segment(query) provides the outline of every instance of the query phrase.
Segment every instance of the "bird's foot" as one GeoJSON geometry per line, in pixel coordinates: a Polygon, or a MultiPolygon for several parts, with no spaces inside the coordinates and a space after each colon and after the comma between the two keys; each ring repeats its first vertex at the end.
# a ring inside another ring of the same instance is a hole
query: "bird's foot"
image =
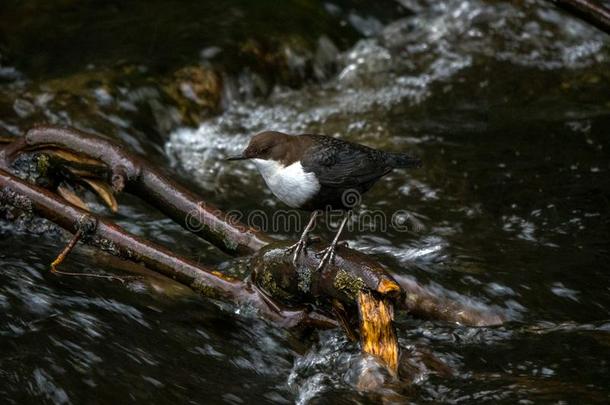
{"type": "Polygon", "coordinates": [[[334,257],[335,252],[336,248],[339,244],[346,243],[344,242],[339,242],[339,238],[347,221],[349,217],[349,212],[348,215],[345,215],[333,240],[329,246],[318,254],[323,254],[322,258],[320,262],[317,267],[316,271],[319,272],[323,271],[326,266],[331,262],[334,257]]]}
{"type": "MultiPolygon", "coordinates": [[[[319,258],[323,256],[331,249],[331,245],[330,245],[315,254],[317,258],[319,258]]],[[[336,243],[335,250],[337,246],[338,247],[345,248],[349,248],[349,243],[346,241],[340,241],[336,243]]],[[[315,237],[316,241],[317,242],[321,241],[319,237],[315,237]]],[[[312,240],[310,241],[313,241],[313,237],[312,240]]]]}
{"type": "Polygon", "coordinates": [[[326,266],[330,263],[331,260],[334,255],[334,249],[333,249],[329,246],[318,253],[318,255],[322,254],[322,257],[316,269],[316,272],[322,272],[326,266]]]}
{"type": "Polygon", "coordinates": [[[292,245],[288,249],[288,251],[293,251],[293,255],[292,262],[294,267],[297,267],[298,259],[303,250],[305,250],[310,244],[319,242],[321,240],[319,236],[312,235],[305,238],[301,238],[298,242],[292,245]]]}
{"type": "Polygon", "coordinates": [[[318,257],[322,257],[316,269],[319,272],[323,270],[333,259],[335,255],[336,249],[338,247],[348,248],[349,246],[347,241],[338,241],[335,245],[331,245],[322,250],[315,255],[318,257]]]}
{"type": "Polygon", "coordinates": [[[294,267],[297,268],[298,259],[303,249],[307,247],[307,245],[312,241],[309,235],[315,224],[315,220],[319,214],[319,211],[313,211],[310,216],[309,221],[304,230],[298,242],[294,245],[289,248],[294,250],[292,262],[294,267]]]}
{"type": "Polygon", "coordinates": [[[306,243],[306,241],[302,239],[301,238],[298,242],[292,245],[288,248],[289,251],[293,251],[293,254],[292,263],[294,267],[297,267],[297,262],[300,255],[300,254],[305,247],[306,243]]]}

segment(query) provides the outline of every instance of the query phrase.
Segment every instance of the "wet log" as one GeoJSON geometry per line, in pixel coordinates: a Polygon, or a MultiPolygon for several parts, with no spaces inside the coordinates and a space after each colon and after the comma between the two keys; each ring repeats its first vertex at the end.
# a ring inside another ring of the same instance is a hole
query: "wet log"
{"type": "Polygon", "coordinates": [[[469,326],[487,326],[500,325],[506,321],[505,317],[500,313],[494,311],[487,307],[466,302],[460,302],[450,298],[443,293],[438,291],[434,291],[420,284],[412,278],[404,276],[398,276],[394,278],[406,293],[404,301],[399,304],[399,308],[407,311],[414,316],[425,319],[434,319],[469,326]]]}
{"type": "Polygon", "coordinates": [[[324,246],[320,241],[307,247],[300,257],[296,269],[292,263],[292,251],[287,250],[290,242],[282,241],[270,244],[261,249],[251,260],[251,266],[252,276],[261,287],[271,296],[281,302],[287,303],[317,300],[326,300],[330,302],[334,299],[348,306],[356,306],[359,292],[364,289],[373,291],[390,299],[398,301],[402,294],[402,290],[390,274],[385,271],[374,259],[361,253],[342,246],[337,247],[335,259],[322,271],[315,270],[320,258],[320,252],[324,246]]]}
{"type": "Polygon", "coordinates": [[[490,326],[499,325],[507,321],[502,313],[470,300],[457,300],[450,297],[444,292],[424,286],[411,277],[393,274],[391,278],[385,277],[387,273],[379,272],[378,264],[370,257],[360,253],[348,253],[345,247],[338,247],[338,258],[324,274],[311,273],[308,269],[315,265],[318,259],[315,254],[321,247],[317,244],[310,246],[313,256],[309,251],[302,258],[299,267],[295,270],[292,266],[290,253],[285,251],[290,242],[278,242],[262,248],[260,253],[254,256],[251,261],[252,277],[256,279],[257,284],[275,299],[286,304],[323,299],[337,299],[347,307],[354,306],[358,298],[359,292],[368,290],[376,292],[391,299],[397,310],[403,310],[418,318],[438,320],[469,326],[490,326]],[[393,282],[399,283],[400,290],[395,289],[393,282]],[[349,255],[350,261],[341,260],[349,255]]]}

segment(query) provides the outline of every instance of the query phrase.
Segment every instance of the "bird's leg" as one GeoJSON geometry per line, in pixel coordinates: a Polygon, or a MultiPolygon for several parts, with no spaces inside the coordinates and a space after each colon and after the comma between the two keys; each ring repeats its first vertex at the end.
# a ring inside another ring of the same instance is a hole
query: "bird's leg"
{"type": "Polygon", "coordinates": [[[315,224],[316,219],[319,214],[319,211],[313,211],[310,216],[309,221],[302,234],[298,242],[291,247],[291,249],[294,249],[293,261],[293,265],[296,267],[298,257],[307,243],[308,241],[308,235],[315,224]]]}
{"type": "Polygon", "coordinates": [[[334,238],[330,245],[324,250],[324,254],[316,270],[321,272],[327,264],[331,261],[334,255],[338,242],[340,236],[349,218],[350,212],[348,212],[344,217],[334,238]]]}

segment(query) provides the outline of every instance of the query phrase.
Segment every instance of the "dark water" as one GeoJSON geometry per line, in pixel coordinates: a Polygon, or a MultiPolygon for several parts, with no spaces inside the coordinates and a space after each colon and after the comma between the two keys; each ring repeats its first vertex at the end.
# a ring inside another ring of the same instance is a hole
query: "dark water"
{"type": "MultiPolygon", "coordinates": [[[[421,170],[388,175],[366,195],[360,215],[373,210],[408,213],[409,230],[357,228],[357,218],[345,236],[352,247],[376,256],[397,274],[414,277],[442,294],[499,310],[510,320],[500,327],[474,328],[399,316],[399,336],[403,348],[434,355],[456,370],[453,378],[433,373],[417,355],[413,361],[419,368],[411,390],[392,387],[370,393],[358,392],[357,374],[377,366],[337,331],[322,332],[316,342],[305,341],[258,319],[249,309],[219,306],[162,280],[118,282],[51,276],[46,268],[66,238],[54,230],[36,233],[33,225],[2,222],[0,245],[0,396],[8,402],[102,403],[117,402],[342,403],[378,401],[382,396],[405,402],[513,403],[518,402],[606,403],[609,399],[610,355],[610,214],[609,210],[610,38],[542,2],[403,2],[408,10],[391,1],[368,7],[365,2],[316,4],[299,0],[283,3],[218,2],[204,6],[169,7],[167,2],[156,2],[145,11],[146,23],[124,23],[129,14],[120,3],[100,10],[100,2],[51,2],[45,13],[16,4],[1,7],[4,39],[1,43],[0,128],[14,134],[41,118],[111,133],[162,164],[169,164],[212,203],[224,208],[270,215],[282,207],[262,186],[262,180],[245,164],[228,166],[221,158],[242,148],[251,133],[261,130],[316,131],[388,149],[412,151],[426,162],[421,170]],[[211,63],[226,72],[222,113],[201,118],[196,128],[179,113],[170,119],[151,109],[151,99],[166,111],[183,111],[164,95],[161,84],[149,81],[183,64],[198,63],[202,49],[222,49],[211,63]],[[293,78],[287,83],[259,72],[238,50],[249,37],[278,37],[313,60],[313,70],[326,62],[318,54],[326,48],[335,65],[322,75],[303,73],[291,52],[293,78]],[[264,96],[247,91],[261,81],[268,87],[264,96]],[[133,64],[143,71],[135,80],[125,67],[133,64]],[[51,24],[56,15],[70,22],[59,28],[51,24]],[[34,35],[30,27],[44,27],[49,36],[34,35]],[[94,72],[97,79],[81,84],[85,72],[94,72]],[[150,26],[165,34],[153,40],[150,26]],[[319,45],[323,35],[334,47],[319,45]],[[295,48],[293,38],[299,38],[304,48],[295,48]],[[58,47],[43,46],[41,37],[58,47]],[[85,37],[86,27],[97,28],[85,37]]],[[[122,196],[119,222],[134,232],[153,238],[203,262],[228,266],[227,258],[132,198],[122,196]]],[[[120,272],[120,265],[82,247],[66,262],[65,270],[120,272]]],[[[269,230],[279,236],[294,237],[298,230],[269,230]]],[[[317,232],[328,238],[333,233],[321,225],[317,232]]],[[[133,10],[147,9],[136,1],[133,10]]]]}

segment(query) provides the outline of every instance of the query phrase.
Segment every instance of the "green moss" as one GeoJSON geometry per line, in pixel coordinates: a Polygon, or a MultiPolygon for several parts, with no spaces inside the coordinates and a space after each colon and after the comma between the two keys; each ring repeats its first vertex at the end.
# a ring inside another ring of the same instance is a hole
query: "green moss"
{"type": "MultiPolygon", "coordinates": [[[[121,249],[121,247],[112,241],[108,239],[100,237],[96,235],[92,237],[91,244],[94,246],[98,246],[102,250],[114,256],[120,257],[124,259],[129,260],[137,261],[140,259],[140,255],[136,252],[129,248],[125,249],[121,249]]],[[[90,238],[86,234],[84,238],[90,238]]]]}
{"type": "Polygon", "coordinates": [[[211,287],[200,280],[196,279],[190,286],[192,289],[200,293],[206,297],[214,299],[217,299],[222,298],[221,297],[217,290],[211,287]]]}
{"type": "Polygon", "coordinates": [[[291,299],[293,297],[278,285],[271,271],[265,269],[262,273],[258,280],[259,280],[259,285],[273,297],[281,299],[286,301],[291,299]]]}
{"type": "Polygon", "coordinates": [[[37,171],[39,175],[45,177],[47,174],[48,170],[50,166],[50,160],[48,155],[46,154],[41,154],[39,155],[38,155],[36,160],[37,166],[37,171]]]}
{"type": "Polygon", "coordinates": [[[344,270],[339,270],[336,275],[334,281],[334,287],[339,291],[344,293],[350,297],[355,300],[359,291],[365,288],[365,283],[361,278],[352,276],[344,270]]]}

